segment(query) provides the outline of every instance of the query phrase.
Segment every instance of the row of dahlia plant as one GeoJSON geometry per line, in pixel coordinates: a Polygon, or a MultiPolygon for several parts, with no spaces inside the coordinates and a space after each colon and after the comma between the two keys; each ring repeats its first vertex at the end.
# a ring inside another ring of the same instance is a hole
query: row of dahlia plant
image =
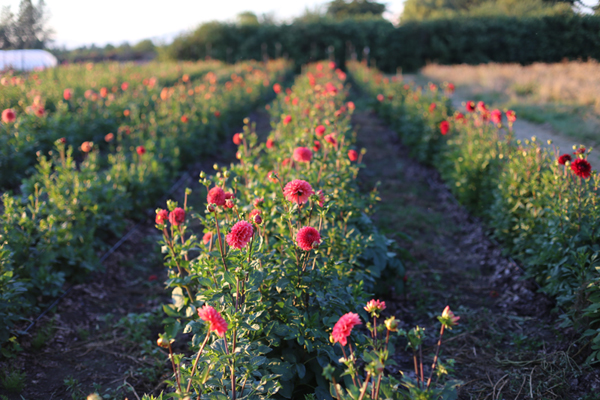
{"type": "MultiPolygon", "coordinates": [[[[215,90],[223,91],[227,80],[233,85],[239,77],[242,83],[248,71],[240,67],[232,70],[216,62],[202,62],[178,65],[171,63],[121,67],[117,64],[93,65],[90,69],[79,66],[66,66],[32,74],[16,77],[2,77],[0,86],[2,109],[2,119],[0,123],[0,189],[16,188],[23,178],[35,173],[36,152],[45,154],[53,148],[56,140],[63,138],[69,143],[92,142],[105,149],[104,138],[107,133],[116,134],[118,129],[125,126],[134,126],[144,123],[142,116],[149,116],[162,107],[176,114],[178,106],[171,98],[205,96],[205,103],[217,106],[219,102],[215,90]]],[[[206,119],[215,119],[207,114],[206,119]]]]}
{"type": "MultiPolygon", "coordinates": [[[[396,254],[395,243],[378,233],[369,216],[378,198],[376,192],[360,193],[356,180],[365,150],[355,149],[350,120],[355,105],[347,100],[346,75],[329,62],[308,66],[292,88],[284,91],[278,83],[272,88],[279,95],[271,106],[272,131],[263,143],[250,124],[232,138],[238,146],[237,163],[227,167],[215,166],[216,175],[201,173],[200,180],[206,189],[205,209],[194,211],[189,204],[189,189],[181,205],[169,200],[166,209],[157,209],[156,225],[163,235],[161,246],[168,271],[167,287],[172,293],[173,302],[164,306],[166,329],[157,344],[167,350],[173,372],[169,397],[180,398],[264,399],[268,398],[371,399],[437,398],[454,394],[456,382],[437,381],[445,370],[436,357],[431,367],[422,364],[423,329],[403,331],[394,316],[380,322],[385,303],[369,299],[375,291],[401,293],[405,271],[396,254]],[[402,334],[415,353],[415,375],[406,374],[402,381],[387,374],[394,370],[393,345],[402,334]],[[176,353],[174,341],[189,340],[191,334],[191,354],[176,353]],[[370,335],[362,337],[351,332],[365,320],[370,335]]],[[[458,320],[447,307],[440,319],[444,327],[451,328],[458,320]]]]}
{"type": "MultiPolygon", "coordinates": [[[[145,112],[133,108],[127,109],[128,121],[114,132],[105,132],[99,143],[91,133],[87,141],[73,143],[67,137],[56,140],[53,149],[47,153],[38,152],[35,173],[21,182],[20,193],[13,195],[6,192],[2,197],[3,207],[0,217],[0,235],[2,239],[4,255],[0,290],[7,300],[1,319],[0,344],[10,337],[10,330],[14,323],[37,312],[37,306],[58,295],[66,282],[81,279],[89,272],[101,268],[97,254],[122,233],[129,219],[137,219],[162,196],[182,167],[214,150],[222,139],[228,123],[242,122],[243,117],[255,107],[272,96],[271,85],[291,71],[288,62],[275,61],[268,64],[248,63],[222,67],[221,71],[209,72],[194,80],[184,76],[176,86],[163,88],[158,99],[147,98],[142,102],[154,105],[145,112]]],[[[142,90],[137,96],[148,96],[142,90]]]]}
{"type": "Polygon", "coordinates": [[[466,102],[462,110],[452,111],[448,98],[454,87],[447,83],[439,87],[433,83],[425,90],[406,83],[397,77],[385,77],[377,70],[354,62],[350,67],[354,78],[362,88],[376,98],[375,108],[399,133],[402,140],[412,148],[415,157],[436,166],[458,200],[476,214],[482,216],[493,230],[493,236],[523,264],[529,277],[536,279],[544,291],[555,298],[564,326],[574,325],[581,332],[588,348],[589,360],[600,360],[600,262],[599,231],[600,225],[599,176],[587,159],[590,149],[573,146],[573,151],[562,154],[545,146],[534,137],[529,140],[516,140],[512,128],[517,116],[510,110],[491,110],[482,102],[466,102]]]}

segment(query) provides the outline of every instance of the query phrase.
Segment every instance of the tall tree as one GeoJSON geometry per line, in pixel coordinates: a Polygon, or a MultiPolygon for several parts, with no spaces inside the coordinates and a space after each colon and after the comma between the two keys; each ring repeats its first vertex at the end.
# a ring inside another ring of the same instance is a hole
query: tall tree
{"type": "Polygon", "coordinates": [[[8,7],[3,8],[0,20],[0,45],[2,48],[31,49],[38,49],[43,48],[49,43],[52,31],[46,27],[47,23],[47,14],[44,0],[39,0],[36,7],[31,0],[21,0],[18,13],[15,17],[8,7]]]}
{"type": "Polygon", "coordinates": [[[381,17],[386,8],[385,4],[374,2],[376,1],[364,0],[352,0],[348,2],[344,0],[333,0],[328,5],[327,14],[337,19],[344,18],[362,16],[368,16],[368,15],[381,17]]]}

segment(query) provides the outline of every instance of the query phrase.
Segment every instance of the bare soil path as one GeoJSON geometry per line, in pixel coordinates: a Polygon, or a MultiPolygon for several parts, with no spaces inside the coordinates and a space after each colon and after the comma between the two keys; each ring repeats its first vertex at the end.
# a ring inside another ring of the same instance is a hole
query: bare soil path
{"type": "MultiPolygon", "coordinates": [[[[421,165],[409,157],[407,149],[398,142],[398,135],[387,127],[368,107],[364,100],[357,98],[357,110],[352,120],[358,135],[359,145],[369,149],[364,159],[367,167],[359,177],[365,191],[379,183],[381,202],[374,218],[381,231],[398,242],[413,257],[408,263],[408,295],[387,298],[389,314],[403,320],[405,330],[418,325],[426,328],[431,337],[423,354],[432,354],[437,325],[434,317],[448,304],[461,317],[460,324],[447,337],[442,351],[443,357],[456,360],[454,375],[464,382],[459,394],[460,399],[593,399],[600,390],[600,375],[597,370],[581,369],[577,366],[585,359],[578,344],[571,345],[572,333],[558,328],[552,300],[537,292],[535,283],[522,279],[522,272],[514,262],[502,255],[502,250],[487,238],[485,225],[473,218],[457,203],[434,169],[421,165]]],[[[412,355],[398,348],[396,357],[400,370],[413,376],[412,355]]]]}

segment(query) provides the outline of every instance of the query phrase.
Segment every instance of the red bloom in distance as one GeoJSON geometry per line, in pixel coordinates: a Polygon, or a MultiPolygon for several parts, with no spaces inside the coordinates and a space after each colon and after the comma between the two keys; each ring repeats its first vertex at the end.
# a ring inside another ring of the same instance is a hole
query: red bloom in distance
{"type": "Polygon", "coordinates": [[[335,146],[337,145],[337,141],[333,133],[325,136],[325,141],[335,146]]]}
{"type": "Polygon", "coordinates": [[[561,165],[565,165],[568,160],[569,163],[572,159],[571,155],[567,154],[562,154],[558,159],[559,164],[561,165]]]}
{"type": "Polygon", "coordinates": [[[208,305],[204,305],[204,306],[198,309],[198,314],[201,320],[209,323],[209,330],[216,332],[217,336],[223,337],[228,329],[228,323],[224,319],[221,314],[212,307],[208,305]]]}
{"type": "Polygon", "coordinates": [[[239,249],[243,248],[249,243],[252,238],[254,231],[252,226],[249,222],[245,221],[238,221],[232,228],[229,234],[227,234],[226,239],[229,246],[239,249]]]}
{"type": "Polygon", "coordinates": [[[379,102],[383,102],[385,99],[385,98],[383,94],[379,94],[377,95],[377,99],[379,102]]]}
{"type": "Polygon", "coordinates": [[[268,179],[273,183],[277,183],[278,181],[277,176],[277,172],[272,170],[267,175],[268,179]]]}
{"type": "Polygon", "coordinates": [[[270,149],[274,146],[274,140],[272,138],[268,138],[266,142],[266,146],[269,150],[270,149]]]}
{"type": "Polygon", "coordinates": [[[429,112],[431,113],[435,110],[437,106],[436,103],[431,103],[429,107],[429,112]]]}
{"type": "Polygon", "coordinates": [[[157,209],[156,212],[155,222],[157,225],[161,225],[165,223],[168,219],[169,214],[167,210],[161,209],[157,209]]]}
{"type": "Polygon", "coordinates": [[[221,114],[220,111],[215,111],[214,113],[215,117],[219,118],[221,114]]]}
{"type": "Polygon", "coordinates": [[[127,90],[129,85],[128,82],[123,82],[121,86],[121,88],[124,92],[125,91],[127,90]]]}
{"type": "Polygon", "coordinates": [[[477,110],[482,113],[487,113],[488,110],[486,105],[483,101],[479,101],[477,104],[477,110]]]}
{"type": "Polygon", "coordinates": [[[281,91],[281,85],[279,83],[275,83],[273,86],[273,91],[277,94],[279,94],[281,91]]]}
{"type": "Polygon", "coordinates": [[[584,154],[586,152],[586,148],[584,147],[579,147],[573,154],[579,155],[580,154],[584,154]]]}
{"type": "Polygon", "coordinates": [[[137,146],[136,149],[137,154],[141,156],[145,154],[146,152],[146,150],[144,146],[137,146]]]}
{"type": "Polygon", "coordinates": [[[511,110],[509,110],[505,112],[507,119],[509,123],[514,123],[516,120],[516,115],[515,111],[511,110]]]}
{"type": "Polygon", "coordinates": [[[169,213],[169,222],[174,226],[178,226],[182,224],[185,220],[185,211],[180,207],[178,207],[169,213]]]}
{"type": "Polygon", "coordinates": [[[591,173],[591,166],[590,164],[587,160],[578,158],[571,163],[571,168],[572,170],[578,177],[586,179],[590,177],[591,173]]]}
{"type": "Polygon", "coordinates": [[[347,102],[347,106],[349,110],[353,111],[355,109],[355,105],[352,101],[348,101],[350,102],[347,102]]]}
{"type": "Polygon", "coordinates": [[[321,239],[320,234],[314,227],[307,226],[300,229],[297,234],[296,239],[297,244],[302,250],[309,251],[315,248],[317,248],[320,243],[321,239]]]}
{"type": "Polygon", "coordinates": [[[305,147],[299,147],[294,150],[293,157],[295,161],[300,162],[310,162],[312,158],[312,154],[311,150],[305,147]]]}
{"type": "Polygon", "coordinates": [[[186,115],[183,115],[181,118],[181,122],[183,123],[187,123],[189,119],[188,118],[186,115]]]}
{"type": "Polygon", "coordinates": [[[501,125],[502,119],[502,113],[500,110],[496,109],[495,109],[491,112],[490,117],[492,122],[498,125],[501,125]]]}
{"type": "Polygon", "coordinates": [[[225,205],[225,202],[226,198],[225,193],[222,188],[221,188],[217,186],[209,190],[207,197],[207,203],[210,204],[216,204],[217,206],[221,206],[225,205]]]}
{"type": "Polygon", "coordinates": [[[292,120],[292,119],[291,115],[288,115],[283,118],[283,123],[284,125],[288,125],[292,120]]]}
{"type": "Polygon", "coordinates": [[[466,104],[466,110],[469,112],[474,112],[475,110],[475,103],[472,101],[468,101],[466,104]]]}
{"type": "Polygon", "coordinates": [[[449,122],[445,120],[441,122],[439,126],[441,134],[444,135],[445,135],[449,132],[450,126],[449,122]]]}
{"type": "Polygon", "coordinates": [[[458,112],[455,116],[455,120],[458,121],[463,120],[463,121],[465,120],[465,116],[462,113],[458,112]]]}
{"type": "Polygon", "coordinates": [[[350,160],[351,161],[353,162],[357,160],[358,158],[358,154],[356,150],[351,149],[351,150],[348,151],[348,156],[350,160]]]}
{"type": "Polygon", "coordinates": [[[232,139],[234,144],[239,145],[241,144],[242,140],[239,133],[235,133],[232,139]]]}
{"type": "Polygon", "coordinates": [[[293,203],[302,204],[306,203],[311,195],[315,193],[311,185],[307,182],[303,180],[294,180],[286,184],[283,191],[285,198],[289,201],[293,203]]]}
{"type": "Polygon", "coordinates": [[[325,198],[324,194],[322,190],[319,190],[315,193],[319,196],[318,204],[321,208],[322,207],[324,206],[325,198]]]}
{"type": "Polygon", "coordinates": [[[347,338],[349,337],[354,326],[362,324],[358,315],[354,313],[350,312],[342,316],[334,326],[332,334],[335,343],[339,343],[344,347],[347,343],[347,338]]]}
{"type": "Polygon", "coordinates": [[[202,239],[204,244],[209,244],[212,239],[212,232],[208,232],[203,235],[203,239],[202,239]]]}
{"type": "Polygon", "coordinates": [[[323,135],[325,133],[326,129],[324,125],[320,125],[315,128],[315,134],[319,137],[323,135]]]}
{"type": "Polygon", "coordinates": [[[319,151],[321,147],[321,143],[317,140],[315,140],[314,143],[313,149],[315,152],[319,151]]]}
{"type": "Polygon", "coordinates": [[[5,123],[10,123],[14,122],[16,118],[16,114],[14,110],[9,108],[10,109],[5,109],[2,113],[2,121],[5,123]]]}
{"type": "Polygon", "coordinates": [[[67,101],[71,99],[72,95],[72,90],[67,88],[63,92],[63,98],[67,101]]]}

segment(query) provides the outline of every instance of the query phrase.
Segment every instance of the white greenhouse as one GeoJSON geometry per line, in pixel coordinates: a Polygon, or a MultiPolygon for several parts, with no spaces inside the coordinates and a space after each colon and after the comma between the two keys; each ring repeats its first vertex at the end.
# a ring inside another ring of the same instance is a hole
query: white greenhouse
{"type": "Polygon", "coordinates": [[[58,62],[55,56],[44,50],[5,50],[0,52],[0,70],[14,69],[23,70],[27,70],[42,69],[56,66],[58,62]]]}

